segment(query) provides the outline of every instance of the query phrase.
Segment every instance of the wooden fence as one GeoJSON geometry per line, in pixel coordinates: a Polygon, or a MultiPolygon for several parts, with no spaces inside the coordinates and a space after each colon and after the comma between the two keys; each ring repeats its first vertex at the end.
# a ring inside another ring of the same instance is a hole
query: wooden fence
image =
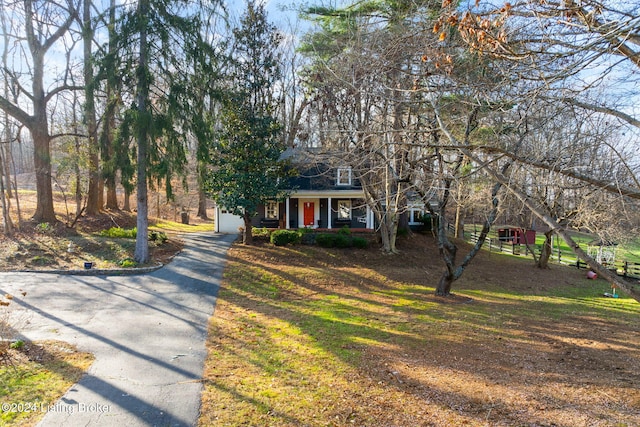
{"type": "MultiPolygon", "coordinates": [[[[505,253],[518,256],[533,257],[532,250],[539,256],[541,250],[541,245],[532,244],[530,245],[519,245],[499,240],[498,238],[487,236],[483,244],[483,248],[490,251],[495,252],[505,253]]],[[[604,266],[626,278],[636,278],[640,279],[640,264],[623,260],[615,260],[615,262],[604,266]]],[[[587,264],[578,258],[573,252],[563,251],[558,248],[553,249],[550,261],[560,264],[572,266],[579,268],[588,268],[587,264]]],[[[475,245],[478,241],[480,233],[475,232],[469,233],[465,233],[465,239],[475,245]]],[[[453,226],[449,223],[448,230],[453,233],[453,226]]]]}

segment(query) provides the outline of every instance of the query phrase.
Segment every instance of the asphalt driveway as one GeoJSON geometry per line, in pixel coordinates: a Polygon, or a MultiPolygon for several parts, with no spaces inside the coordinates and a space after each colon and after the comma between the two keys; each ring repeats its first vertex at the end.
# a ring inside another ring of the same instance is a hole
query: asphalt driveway
{"type": "Polygon", "coordinates": [[[192,426],[196,424],[199,412],[208,320],[213,313],[227,250],[236,235],[210,234],[186,235],[185,250],[168,265],[152,273],[126,276],[85,275],[79,276],[45,273],[0,273],[0,292],[14,295],[14,314],[20,319],[22,335],[31,340],[54,339],[68,342],[94,354],[96,359],[86,375],[64,395],[58,403],[50,407],[41,422],[40,426],[192,426]],[[20,295],[19,288],[28,293],[23,299],[20,295]]]}

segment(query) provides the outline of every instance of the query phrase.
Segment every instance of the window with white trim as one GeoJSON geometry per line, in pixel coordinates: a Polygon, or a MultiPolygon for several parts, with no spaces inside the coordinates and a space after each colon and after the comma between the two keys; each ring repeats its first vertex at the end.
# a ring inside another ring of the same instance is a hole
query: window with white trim
{"type": "Polygon", "coordinates": [[[339,200],[337,206],[337,218],[340,219],[351,219],[351,201],[349,200],[339,200]]]}
{"type": "Polygon", "coordinates": [[[342,186],[350,186],[352,183],[352,173],[351,168],[347,167],[342,167],[337,169],[337,185],[342,186]]]}
{"type": "Polygon", "coordinates": [[[278,219],[279,214],[278,209],[278,202],[274,201],[267,201],[265,205],[265,218],[268,219],[278,219]]]}
{"type": "Polygon", "coordinates": [[[422,210],[411,210],[410,221],[410,223],[419,223],[424,213],[422,210]]]}

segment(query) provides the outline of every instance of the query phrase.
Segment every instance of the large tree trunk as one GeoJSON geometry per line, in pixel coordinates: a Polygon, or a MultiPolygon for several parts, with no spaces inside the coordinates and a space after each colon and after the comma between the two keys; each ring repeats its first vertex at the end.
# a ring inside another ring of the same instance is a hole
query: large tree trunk
{"type": "MultiPolygon", "coordinates": [[[[79,159],[80,159],[81,143],[80,139],[77,135],[75,138],[75,148],[76,160],[74,161],[75,183],[75,195],[76,213],[75,211],[76,218],[79,218],[83,209],[82,206],[82,197],[83,199],[82,188],[81,173],[79,159]]],[[[75,132],[78,133],[78,129],[76,127],[75,132]]],[[[74,104],[75,107],[75,101],[74,104]]]]}
{"type": "Polygon", "coordinates": [[[83,13],[83,27],[84,61],[85,99],[85,120],[87,127],[89,140],[88,144],[89,156],[89,179],[87,197],[86,211],[87,215],[97,215],[101,209],[100,186],[100,181],[101,177],[100,170],[98,135],[95,105],[91,48],[93,40],[93,29],[91,19],[91,12],[92,0],[84,0],[83,13]]]}
{"type": "Polygon", "coordinates": [[[204,188],[205,174],[205,169],[206,167],[202,161],[198,160],[197,163],[198,185],[198,206],[197,217],[204,219],[208,219],[207,212],[207,196],[204,188]]]}
{"type": "Polygon", "coordinates": [[[386,204],[384,205],[377,199],[375,191],[362,180],[363,189],[365,193],[366,201],[373,211],[379,226],[379,231],[384,252],[390,254],[397,253],[396,242],[398,226],[398,219],[397,214],[393,209],[390,195],[386,199],[386,204]]]}
{"type": "Polygon", "coordinates": [[[101,204],[101,199],[100,195],[101,191],[100,174],[98,149],[95,145],[94,138],[90,136],[89,147],[89,177],[87,198],[86,213],[88,215],[96,215],[100,212],[101,204]]]}
{"type": "Polygon", "coordinates": [[[129,212],[131,211],[130,202],[131,192],[125,189],[124,196],[123,209],[124,211],[129,212]]]}
{"type": "MultiPolygon", "coordinates": [[[[144,161],[143,164],[138,166],[138,177],[139,181],[137,187],[137,217],[136,215],[137,232],[135,250],[135,260],[140,264],[146,264],[149,260],[148,231],[148,194],[146,180],[146,174],[145,165],[144,161]]],[[[144,151],[143,155],[146,155],[146,150],[142,150],[139,144],[139,152],[144,151]]]]}
{"type": "Polygon", "coordinates": [[[537,263],[537,268],[545,269],[550,268],[548,264],[552,253],[552,244],[553,230],[550,230],[545,233],[545,241],[542,247],[541,253],[537,263]]]}
{"type": "Polygon", "coordinates": [[[202,188],[202,184],[199,184],[200,187],[198,193],[198,206],[197,217],[201,218],[202,219],[208,219],[207,210],[207,199],[205,191],[202,188]]]}
{"type": "Polygon", "coordinates": [[[253,243],[252,228],[251,217],[249,213],[245,212],[243,215],[244,225],[245,225],[243,233],[243,244],[248,245],[252,245],[253,243]]]}
{"type": "Polygon", "coordinates": [[[33,79],[33,103],[34,109],[33,120],[33,124],[30,129],[34,145],[34,163],[36,179],[36,187],[37,197],[36,208],[33,219],[38,222],[56,223],[57,219],[55,215],[53,200],[52,183],[52,173],[50,149],[51,138],[49,134],[47,115],[46,100],[44,92],[44,54],[40,52],[35,52],[33,56],[34,63],[33,70],[34,74],[33,79]]]}
{"type": "Polygon", "coordinates": [[[117,210],[119,209],[117,197],[116,184],[115,175],[111,175],[105,180],[105,184],[107,191],[106,204],[105,208],[109,210],[117,210]]]}
{"type": "MultiPolygon", "coordinates": [[[[104,121],[100,147],[103,163],[102,171],[104,179],[102,181],[107,193],[106,199],[105,208],[109,210],[119,210],[118,206],[116,180],[117,167],[114,163],[113,159],[114,155],[114,134],[116,127],[115,114],[116,106],[119,105],[118,99],[114,85],[113,79],[108,78],[106,84],[106,93],[107,105],[103,117],[104,121]]],[[[115,51],[114,40],[115,36],[114,31],[116,20],[115,14],[116,6],[115,0],[110,0],[109,19],[109,55],[115,55],[115,51]]],[[[126,211],[129,211],[129,200],[125,195],[126,211]]],[[[103,190],[100,195],[104,195],[103,190]]]]}
{"type": "Polygon", "coordinates": [[[447,270],[442,275],[436,288],[435,295],[438,296],[450,296],[451,292],[452,285],[455,280],[454,275],[447,270]]]}
{"type": "MultiPolygon", "coordinates": [[[[36,178],[37,199],[34,220],[38,222],[46,222],[53,223],[57,222],[54,211],[52,187],[50,146],[51,138],[49,131],[47,115],[47,104],[50,99],[45,93],[44,79],[45,67],[45,55],[55,42],[65,35],[72,24],[78,18],[74,10],[67,10],[68,14],[55,31],[50,28],[47,24],[40,21],[38,14],[42,7],[46,7],[47,2],[35,2],[35,0],[25,0],[21,2],[24,7],[24,28],[29,51],[31,55],[32,89],[32,94],[25,94],[25,99],[30,99],[31,104],[27,110],[21,109],[17,104],[10,101],[4,95],[0,96],[0,107],[29,129],[34,143],[34,163],[36,178]]],[[[51,91],[50,95],[65,89],[61,86],[51,91]]]]}
{"type": "MultiPolygon", "coordinates": [[[[33,219],[38,222],[57,223],[54,209],[52,186],[52,173],[50,149],[51,137],[49,133],[49,126],[47,116],[47,100],[44,89],[44,56],[46,51],[41,45],[34,31],[33,15],[30,15],[26,23],[30,48],[33,59],[33,70],[32,91],[33,115],[29,125],[34,145],[34,162],[36,181],[37,200],[35,213],[33,219]]],[[[33,1],[25,1],[25,10],[26,14],[32,14],[33,1]]]]}
{"type": "Polygon", "coordinates": [[[382,219],[380,226],[381,242],[382,240],[383,249],[384,253],[393,254],[398,252],[396,245],[397,230],[398,228],[397,220],[388,220],[382,219]]]}
{"type": "MultiPolygon", "coordinates": [[[[146,264],[149,260],[148,229],[148,198],[147,175],[147,155],[149,140],[148,128],[149,124],[147,105],[149,90],[149,83],[147,79],[148,64],[147,49],[147,33],[143,24],[140,31],[138,73],[137,98],[138,117],[137,154],[137,233],[134,260],[140,264],[146,264]]],[[[138,5],[138,11],[141,19],[146,19],[149,12],[148,0],[141,0],[138,5]]]]}
{"type": "Polygon", "coordinates": [[[446,222],[444,218],[445,205],[441,205],[440,214],[440,218],[438,224],[438,235],[437,233],[439,251],[441,258],[445,264],[445,270],[442,275],[435,290],[435,295],[440,296],[449,296],[453,282],[460,276],[456,277],[456,266],[457,246],[448,239],[446,227],[446,222]]]}
{"type": "MultiPolygon", "coordinates": [[[[36,222],[41,223],[47,222],[52,224],[58,222],[54,210],[52,186],[52,173],[50,153],[50,138],[47,132],[35,128],[32,132],[34,147],[34,161],[36,180],[36,191],[37,195],[36,208],[33,218],[36,222]]],[[[45,130],[47,125],[46,120],[44,120],[45,130]]]]}
{"type": "Polygon", "coordinates": [[[10,198],[9,194],[5,189],[4,180],[2,176],[5,168],[4,155],[2,148],[0,146],[0,201],[2,206],[3,228],[5,235],[9,237],[13,235],[13,229],[14,229],[10,214],[10,198]]]}

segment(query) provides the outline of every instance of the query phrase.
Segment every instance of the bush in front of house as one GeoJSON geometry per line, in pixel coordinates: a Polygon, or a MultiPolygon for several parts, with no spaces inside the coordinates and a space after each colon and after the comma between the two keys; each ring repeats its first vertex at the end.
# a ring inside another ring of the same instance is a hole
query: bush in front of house
{"type": "Polygon", "coordinates": [[[291,243],[300,243],[300,235],[297,231],[281,229],[282,230],[276,230],[272,232],[270,238],[270,242],[276,246],[285,246],[291,243]]]}
{"type": "Polygon", "coordinates": [[[257,241],[266,242],[270,242],[270,237],[272,230],[268,229],[264,227],[252,227],[252,234],[255,240],[257,241]]]}
{"type": "Polygon", "coordinates": [[[252,229],[252,233],[253,237],[264,237],[269,238],[271,233],[271,231],[265,227],[253,227],[252,229]]]}
{"type": "Polygon", "coordinates": [[[368,240],[362,237],[353,237],[352,240],[352,246],[359,249],[366,249],[368,246],[368,240]]]}
{"type": "Polygon", "coordinates": [[[285,246],[289,244],[296,244],[300,243],[308,245],[316,244],[321,247],[328,248],[351,248],[366,249],[369,243],[367,239],[357,236],[352,236],[350,229],[346,228],[340,230],[336,233],[317,233],[310,229],[288,230],[282,229],[271,231],[270,238],[270,242],[276,246],[285,246]]]}
{"type": "Polygon", "coordinates": [[[352,235],[351,234],[351,230],[349,226],[348,225],[344,225],[338,232],[339,235],[348,236],[352,235]]]}
{"type": "Polygon", "coordinates": [[[335,235],[335,247],[340,248],[348,248],[352,246],[352,239],[350,235],[343,234],[339,233],[335,235]]]}
{"type": "Polygon", "coordinates": [[[300,240],[302,244],[308,245],[312,245],[316,243],[316,238],[317,234],[311,229],[307,228],[303,228],[298,230],[299,233],[301,238],[300,240]]]}
{"type": "Polygon", "coordinates": [[[410,229],[405,227],[398,227],[397,230],[397,237],[407,237],[410,233],[410,229]]]}
{"type": "Polygon", "coordinates": [[[321,233],[316,235],[315,242],[318,246],[326,248],[330,248],[335,247],[335,234],[325,233],[321,233]]]}
{"type": "Polygon", "coordinates": [[[362,237],[352,237],[351,234],[337,232],[337,234],[325,233],[316,234],[315,242],[317,245],[326,248],[347,248],[354,247],[360,249],[366,249],[368,246],[368,241],[362,237]]]}

